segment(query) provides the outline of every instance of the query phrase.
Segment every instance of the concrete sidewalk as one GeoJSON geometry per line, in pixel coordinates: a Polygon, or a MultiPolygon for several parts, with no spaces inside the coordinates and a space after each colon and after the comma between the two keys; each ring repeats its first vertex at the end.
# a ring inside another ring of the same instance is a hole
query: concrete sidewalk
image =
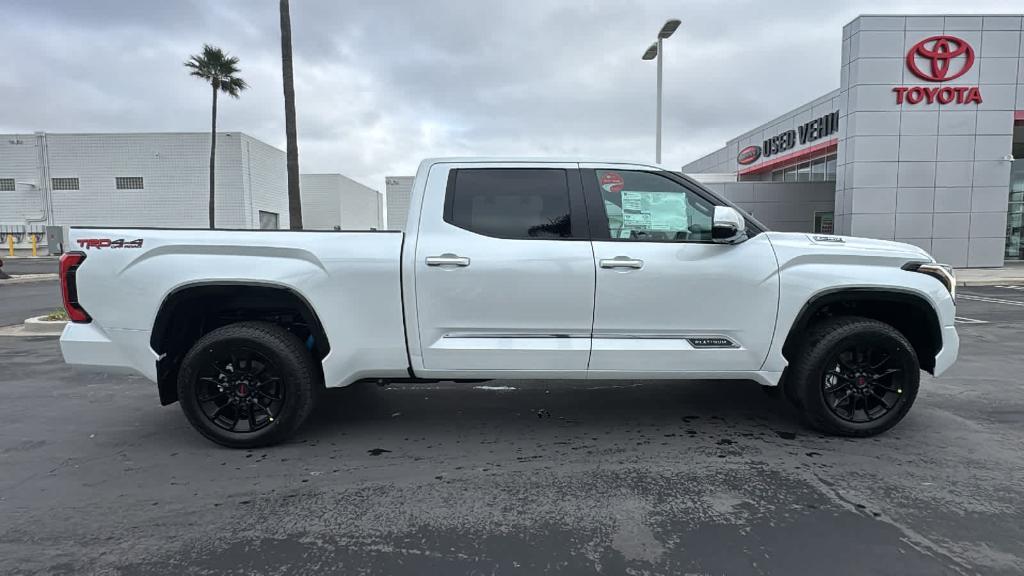
{"type": "Polygon", "coordinates": [[[1007,285],[1024,285],[1024,262],[1020,263],[1007,263],[1003,268],[986,268],[956,269],[957,285],[962,286],[984,286],[1007,285]]]}

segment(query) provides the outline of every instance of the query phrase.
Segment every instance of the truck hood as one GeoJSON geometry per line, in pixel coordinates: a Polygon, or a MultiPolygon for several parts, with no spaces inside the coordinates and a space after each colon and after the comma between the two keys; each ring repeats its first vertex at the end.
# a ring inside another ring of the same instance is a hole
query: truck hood
{"type": "Polygon", "coordinates": [[[819,261],[823,259],[859,259],[866,263],[880,263],[884,261],[914,261],[935,262],[934,258],[919,246],[891,241],[857,237],[799,233],[766,232],[779,257],[780,264],[794,258],[800,259],[809,257],[819,261]]]}

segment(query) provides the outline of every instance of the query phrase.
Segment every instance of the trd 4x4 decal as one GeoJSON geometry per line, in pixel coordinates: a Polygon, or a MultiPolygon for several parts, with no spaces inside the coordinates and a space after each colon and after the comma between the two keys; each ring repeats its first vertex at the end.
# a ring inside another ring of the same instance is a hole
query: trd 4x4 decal
{"type": "Polygon", "coordinates": [[[143,245],[143,239],[128,240],[122,239],[110,240],[112,239],[79,239],[77,241],[80,247],[87,249],[96,248],[96,249],[109,248],[141,248],[143,245]]]}

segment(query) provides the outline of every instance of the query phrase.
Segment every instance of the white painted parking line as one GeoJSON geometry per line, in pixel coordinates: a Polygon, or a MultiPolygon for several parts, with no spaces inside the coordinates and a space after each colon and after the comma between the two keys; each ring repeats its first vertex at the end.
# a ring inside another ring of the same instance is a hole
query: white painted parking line
{"type": "Polygon", "coordinates": [[[1024,286],[1018,285],[997,285],[996,288],[1008,289],[1013,290],[1024,291],[1024,286]]]}
{"type": "Polygon", "coordinates": [[[956,315],[955,322],[963,324],[983,324],[990,323],[987,321],[957,316],[956,315]]]}
{"type": "Polygon", "coordinates": [[[1000,304],[1024,307],[1024,302],[1020,301],[1009,300],[998,298],[979,296],[967,294],[959,294],[957,297],[965,300],[1000,304]]]}

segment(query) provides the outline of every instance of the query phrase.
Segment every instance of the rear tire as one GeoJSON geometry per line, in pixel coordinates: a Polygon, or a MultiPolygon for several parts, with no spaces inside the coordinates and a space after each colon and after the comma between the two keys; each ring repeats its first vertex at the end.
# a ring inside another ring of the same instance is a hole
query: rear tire
{"type": "Polygon", "coordinates": [[[903,334],[888,324],[869,318],[847,316],[827,319],[811,329],[793,365],[786,387],[796,398],[796,404],[811,427],[828,434],[857,437],[872,436],[886,431],[902,420],[913,404],[919,388],[920,368],[914,348],[903,334]]]}
{"type": "Polygon", "coordinates": [[[240,322],[216,329],[201,337],[183,359],[178,378],[178,396],[183,412],[195,429],[208,439],[230,448],[251,448],[279,443],[294,434],[310,414],[319,381],[318,373],[310,353],[298,338],[281,326],[264,322],[240,322]]]}

